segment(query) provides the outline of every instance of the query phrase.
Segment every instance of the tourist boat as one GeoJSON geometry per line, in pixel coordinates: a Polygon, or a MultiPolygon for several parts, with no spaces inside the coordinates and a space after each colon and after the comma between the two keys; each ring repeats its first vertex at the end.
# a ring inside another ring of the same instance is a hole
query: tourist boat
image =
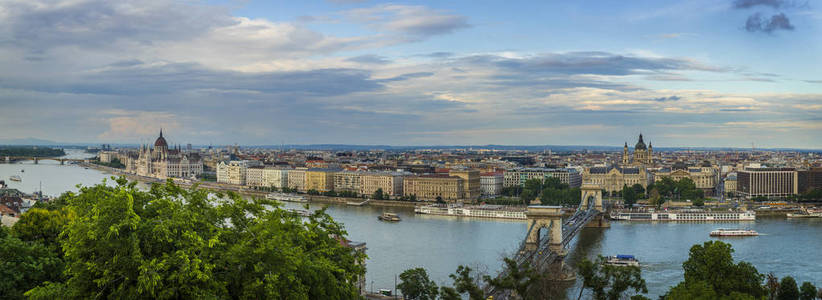
{"type": "Polygon", "coordinates": [[[757,215],[751,211],[729,211],[725,212],[717,211],[704,211],[692,212],[688,211],[684,212],[679,211],[661,212],[648,211],[648,212],[625,211],[612,212],[610,216],[612,220],[639,221],[754,221],[757,215]]]}
{"type": "Polygon", "coordinates": [[[639,261],[632,255],[618,255],[614,256],[608,256],[604,264],[614,266],[634,266],[639,267],[640,265],[639,261]]]}
{"type": "Polygon", "coordinates": [[[415,207],[415,213],[420,214],[445,215],[448,216],[471,217],[489,218],[518,219],[522,220],[526,219],[525,210],[520,208],[513,208],[500,205],[467,205],[463,206],[458,204],[442,205],[444,204],[431,204],[433,205],[419,206],[415,207]]]}
{"type": "Polygon", "coordinates": [[[21,173],[25,172],[25,170],[23,169],[21,169],[21,173]]]}
{"type": "Polygon", "coordinates": [[[715,236],[719,237],[728,236],[756,236],[760,235],[756,231],[748,229],[724,229],[720,228],[710,232],[710,236],[715,236]]]}
{"type": "Polygon", "coordinates": [[[397,214],[393,213],[383,213],[382,215],[378,216],[378,220],[390,222],[398,222],[402,220],[400,218],[397,214]]]}
{"type": "Polygon", "coordinates": [[[800,212],[794,213],[787,213],[787,217],[790,218],[818,218],[822,217],[822,211],[818,210],[811,210],[804,208],[799,211],[800,212]]]}
{"type": "Polygon", "coordinates": [[[22,181],[21,177],[16,175],[11,175],[9,179],[12,181],[22,181]]]}
{"type": "Polygon", "coordinates": [[[294,194],[278,193],[270,193],[266,195],[267,199],[271,200],[302,203],[306,203],[309,201],[303,196],[298,195],[294,194]]]}

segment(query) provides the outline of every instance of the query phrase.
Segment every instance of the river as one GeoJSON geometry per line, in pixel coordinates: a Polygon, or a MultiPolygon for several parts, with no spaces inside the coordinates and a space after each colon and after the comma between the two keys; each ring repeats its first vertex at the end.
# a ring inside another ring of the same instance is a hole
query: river
{"type": "MultiPolygon", "coordinates": [[[[598,255],[633,254],[642,262],[643,277],[647,282],[650,297],[655,298],[683,279],[682,262],[687,259],[689,250],[692,245],[715,239],[708,236],[709,231],[719,227],[742,227],[754,229],[763,235],[756,237],[721,239],[732,244],[735,250],[734,259],[749,261],[762,273],[774,272],[779,277],[791,275],[799,282],[810,281],[822,287],[822,219],[808,219],[788,220],[778,218],[760,219],[754,222],[740,223],[641,223],[613,222],[610,229],[585,228],[572,243],[566,262],[573,266],[584,257],[592,258],[598,255]]],[[[397,223],[383,223],[376,219],[385,209],[378,207],[357,207],[330,205],[327,210],[331,216],[344,224],[350,239],[367,242],[367,289],[394,288],[394,276],[409,268],[424,267],[438,284],[452,284],[448,275],[454,272],[458,265],[465,265],[489,273],[496,273],[501,267],[501,255],[512,252],[524,238],[526,227],[524,221],[510,221],[458,218],[442,216],[415,215],[411,208],[391,208],[386,210],[399,213],[404,221],[397,223]]],[[[77,191],[77,184],[94,185],[111,176],[96,170],[46,160],[34,165],[31,161],[12,164],[0,164],[0,179],[4,179],[11,187],[29,193],[40,190],[40,181],[45,195],[58,195],[65,191],[77,191]],[[22,183],[7,180],[10,175],[21,175],[22,183]]],[[[67,156],[79,158],[87,154],[79,150],[67,149],[67,156]]],[[[580,289],[578,281],[567,293],[575,298],[580,289]]],[[[288,208],[301,205],[289,203],[288,208]]]]}

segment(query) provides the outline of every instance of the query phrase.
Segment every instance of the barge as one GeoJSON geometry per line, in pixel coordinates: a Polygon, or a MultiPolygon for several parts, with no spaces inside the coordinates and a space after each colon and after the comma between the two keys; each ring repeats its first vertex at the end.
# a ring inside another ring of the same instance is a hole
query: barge
{"type": "Polygon", "coordinates": [[[751,211],[708,212],[710,211],[692,212],[681,212],[673,211],[669,212],[612,212],[610,216],[612,220],[637,221],[755,221],[756,217],[755,213],[751,211]]]}
{"type": "Polygon", "coordinates": [[[415,207],[415,213],[420,214],[445,215],[448,216],[469,217],[492,218],[513,219],[524,220],[526,219],[525,210],[524,208],[512,208],[500,205],[475,205],[465,206],[453,204],[449,205],[435,204],[433,205],[419,206],[415,207]]]}
{"type": "Polygon", "coordinates": [[[720,228],[710,232],[710,236],[715,237],[719,237],[740,236],[756,236],[760,235],[756,231],[747,229],[724,229],[720,228]]]}

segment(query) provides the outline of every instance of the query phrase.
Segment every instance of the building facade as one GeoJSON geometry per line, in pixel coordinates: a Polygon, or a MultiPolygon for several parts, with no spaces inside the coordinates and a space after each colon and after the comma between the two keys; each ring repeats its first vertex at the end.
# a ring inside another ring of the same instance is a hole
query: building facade
{"type": "Polygon", "coordinates": [[[480,172],[477,170],[455,170],[453,169],[449,171],[449,175],[456,177],[461,178],[463,181],[462,185],[463,191],[461,192],[463,199],[470,201],[475,201],[480,197],[481,193],[481,189],[480,172]]]}
{"type": "Polygon", "coordinates": [[[673,167],[660,169],[654,172],[654,181],[657,182],[661,180],[665,177],[669,177],[675,181],[677,181],[683,178],[689,178],[694,182],[697,188],[703,190],[706,196],[713,196],[718,183],[718,173],[716,168],[710,166],[694,167],[689,167],[677,162],[673,167]]]}
{"type": "Polygon", "coordinates": [[[804,193],[816,189],[822,189],[822,167],[812,168],[798,171],[798,193],[804,193]]]}
{"type": "Polygon", "coordinates": [[[264,186],[269,187],[274,187],[279,189],[288,186],[288,169],[275,168],[269,167],[263,168],[263,180],[264,186]]]}
{"type": "Polygon", "coordinates": [[[445,174],[412,176],[404,178],[403,183],[403,195],[408,197],[415,195],[418,200],[429,201],[435,201],[439,196],[443,201],[452,202],[463,199],[463,179],[455,176],[450,176],[445,174]]]}
{"type": "Polygon", "coordinates": [[[601,186],[608,193],[613,194],[622,190],[625,185],[632,186],[635,184],[641,184],[647,191],[647,187],[651,182],[653,176],[643,167],[629,167],[611,166],[609,167],[592,167],[584,170],[582,175],[583,181],[587,184],[596,184],[601,186]]]}
{"type": "Polygon", "coordinates": [[[504,177],[503,173],[490,172],[488,173],[481,173],[480,178],[481,192],[482,196],[492,197],[495,196],[500,195],[503,187],[504,177]]]}
{"type": "Polygon", "coordinates": [[[344,191],[361,193],[361,172],[347,171],[341,171],[334,174],[334,191],[344,191]]]}
{"type": "Polygon", "coordinates": [[[369,172],[361,174],[361,187],[359,191],[361,195],[370,196],[379,189],[381,189],[385,195],[396,196],[403,196],[404,180],[405,173],[393,172],[369,172]]]}
{"type": "MultiPolygon", "coordinates": [[[[203,163],[198,154],[186,153],[179,149],[169,149],[168,144],[164,137],[161,129],[159,137],[155,141],[153,148],[144,145],[139,148],[137,158],[126,163],[126,171],[142,176],[164,179],[172,177],[177,178],[193,178],[203,173],[203,163]]],[[[106,157],[110,162],[113,157],[106,157]]]]}
{"type": "Polygon", "coordinates": [[[334,190],[334,175],[338,170],[324,169],[308,169],[305,173],[305,185],[304,189],[307,191],[311,190],[315,190],[319,192],[325,192],[329,191],[334,190]]]}
{"type": "Polygon", "coordinates": [[[288,176],[287,180],[289,188],[295,189],[302,192],[306,191],[305,186],[306,172],[307,168],[296,168],[288,171],[288,176]]]}
{"type": "Polygon", "coordinates": [[[581,186],[582,180],[582,176],[576,169],[570,168],[515,168],[513,169],[509,169],[504,172],[503,185],[504,187],[523,186],[527,180],[534,179],[544,180],[549,177],[558,178],[563,183],[567,184],[572,188],[581,186]]]}
{"type": "Polygon", "coordinates": [[[786,197],[798,193],[798,175],[796,170],[792,168],[747,168],[737,172],[737,190],[740,195],[747,198],[762,197],[786,197]]]}

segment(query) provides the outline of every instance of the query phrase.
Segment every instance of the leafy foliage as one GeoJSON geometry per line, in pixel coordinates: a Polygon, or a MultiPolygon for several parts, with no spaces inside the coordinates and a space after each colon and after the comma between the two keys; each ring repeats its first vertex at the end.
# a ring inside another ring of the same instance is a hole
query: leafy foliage
{"type": "Polygon", "coordinates": [[[429,279],[427,272],[424,268],[413,268],[405,271],[399,275],[401,282],[396,287],[401,290],[404,298],[414,300],[435,300],[439,292],[438,288],[435,282],[429,279]]]}
{"type": "Polygon", "coordinates": [[[84,188],[76,195],[69,196],[67,209],[77,216],[64,228],[61,241],[66,267],[67,280],[30,280],[39,286],[26,294],[33,298],[118,298],[141,299],[197,298],[347,299],[358,297],[358,291],[352,283],[365,271],[358,263],[365,255],[340,245],[347,233],[321,209],[304,219],[279,207],[278,202],[265,199],[245,199],[231,192],[226,198],[212,199],[205,190],[184,190],[170,181],[162,185],[153,185],[150,191],[141,191],[121,177],[115,186],[98,185],[84,188]]]}
{"type": "Polygon", "coordinates": [[[799,299],[800,295],[799,288],[798,290],[797,284],[794,278],[790,276],[787,276],[782,278],[780,282],[777,297],[778,300],[794,300],[799,299]]]}
{"type": "Polygon", "coordinates": [[[803,283],[800,288],[799,299],[802,300],[813,300],[817,298],[818,289],[811,283],[809,282],[803,282],[803,283]]]}
{"type": "Polygon", "coordinates": [[[730,244],[717,241],[709,241],[701,245],[694,245],[690,250],[689,259],[683,263],[685,281],[672,288],[669,294],[670,299],[690,299],[697,296],[711,298],[705,295],[716,295],[716,297],[752,297],[757,299],[765,296],[765,291],[761,284],[764,278],[752,265],[744,261],[734,264],[732,256],[733,250],[730,244]]]}
{"type": "Polygon", "coordinates": [[[605,264],[606,258],[600,255],[596,261],[591,261],[584,258],[578,265],[578,273],[583,278],[583,289],[591,289],[593,294],[593,299],[602,300],[617,300],[622,298],[626,291],[632,288],[635,293],[648,293],[645,280],[641,276],[641,269],[636,266],[614,266],[605,264]]]}
{"type": "Polygon", "coordinates": [[[540,278],[540,274],[534,269],[527,265],[520,267],[517,262],[513,259],[505,257],[504,262],[506,267],[506,271],[503,276],[496,278],[492,278],[489,276],[484,276],[484,281],[498,289],[515,291],[520,297],[525,298],[529,295],[529,290],[540,278]]]}
{"type": "Polygon", "coordinates": [[[13,236],[8,228],[0,226],[0,279],[0,299],[22,299],[25,292],[43,282],[52,281],[62,281],[63,262],[55,251],[39,242],[28,242],[13,236]]]}

